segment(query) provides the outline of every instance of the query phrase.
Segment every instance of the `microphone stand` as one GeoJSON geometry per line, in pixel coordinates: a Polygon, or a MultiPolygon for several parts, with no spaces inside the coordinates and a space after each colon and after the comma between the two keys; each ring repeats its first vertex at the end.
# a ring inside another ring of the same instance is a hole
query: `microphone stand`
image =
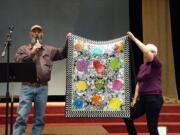
{"type": "Polygon", "coordinates": [[[11,100],[11,111],[10,124],[10,135],[14,134],[13,133],[13,116],[14,110],[13,99],[13,95],[12,93],[11,100]]]}
{"type": "MultiPolygon", "coordinates": [[[[10,55],[9,51],[10,52],[9,48],[10,50],[11,41],[12,41],[11,37],[13,30],[14,27],[13,26],[9,26],[9,33],[7,35],[5,43],[5,46],[1,55],[3,58],[5,55],[6,49],[7,51],[7,65],[6,63],[7,67],[7,71],[6,75],[7,74],[6,78],[7,82],[6,99],[6,116],[5,131],[5,135],[8,135],[8,123],[9,111],[8,113],[9,107],[10,98],[9,89],[9,81],[10,83],[9,76],[9,65],[10,59],[9,61],[10,55]]],[[[12,120],[11,123],[12,125],[12,120]]]]}

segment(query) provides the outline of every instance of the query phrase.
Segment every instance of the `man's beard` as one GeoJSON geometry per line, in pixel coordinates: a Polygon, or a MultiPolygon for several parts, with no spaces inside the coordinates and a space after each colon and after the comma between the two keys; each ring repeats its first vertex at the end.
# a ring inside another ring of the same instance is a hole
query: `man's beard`
{"type": "Polygon", "coordinates": [[[32,37],[31,40],[31,44],[34,45],[37,43],[37,39],[42,45],[43,42],[42,37],[38,38],[40,37],[32,37]]]}

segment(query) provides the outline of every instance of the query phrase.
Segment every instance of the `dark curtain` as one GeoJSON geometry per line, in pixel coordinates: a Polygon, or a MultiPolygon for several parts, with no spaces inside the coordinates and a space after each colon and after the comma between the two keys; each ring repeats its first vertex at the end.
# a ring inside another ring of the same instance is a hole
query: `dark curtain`
{"type": "Polygon", "coordinates": [[[180,2],[177,0],[169,0],[170,4],[170,8],[171,22],[172,38],[173,49],[174,57],[175,73],[176,80],[176,84],[178,96],[179,100],[180,98],[180,63],[178,59],[180,58],[180,41],[179,37],[180,23],[180,19],[179,21],[180,16],[179,11],[178,12],[180,2]]]}
{"type": "MultiPolygon", "coordinates": [[[[143,41],[142,24],[142,1],[140,0],[129,0],[129,7],[130,23],[130,30],[139,40],[143,41]]],[[[136,81],[136,77],[139,67],[143,62],[143,57],[141,52],[137,46],[136,46],[134,42],[130,41],[130,57],[131,75],[131,79],[132,95],[134,92],[136,81]]]]}

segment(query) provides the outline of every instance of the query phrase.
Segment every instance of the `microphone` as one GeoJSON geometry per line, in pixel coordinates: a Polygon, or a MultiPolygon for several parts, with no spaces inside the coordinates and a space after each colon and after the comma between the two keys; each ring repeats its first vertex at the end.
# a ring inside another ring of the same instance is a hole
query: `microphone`
{"type": "Polygon", "coordinates": [[[37,37],[36,41],[39,45],[40,43],[38,39],[37,37]]]}
{"type": "Polygon", "coordinates": [[[4,44],[5,44],[5,46],[1,54],[1,57],[4,57],[6,53],[7,46],[9,46],[11,41],[12,41],[11,38],[12,33],[14,28],[14,25],[9,25],[9,33],[7,34],[7,38],[4,44]]]}
{"type": "Polygon", "coordinates": [[[4,49],[1,55],[1,57],[4,57],[5,55],[5,51],[4,49]]]}
{"type": "Polygon", "coordinates": [[[10,33],[12,33],[14,28],[14,25],[10,25],[9,28],[10,33]]]}
{"type": "Polygon", "coordinates": [[[33,37],[31,40],[31,44],[34,45],[37,43],[38,37],[33,37]]]}
{"type": "Polygon", "coordinates": [[[36,38],[36,44],[35,44],[38,48],[39,49],[43,48],[42,47],[41,43],[40,43],[38,38],[36,38]]]}

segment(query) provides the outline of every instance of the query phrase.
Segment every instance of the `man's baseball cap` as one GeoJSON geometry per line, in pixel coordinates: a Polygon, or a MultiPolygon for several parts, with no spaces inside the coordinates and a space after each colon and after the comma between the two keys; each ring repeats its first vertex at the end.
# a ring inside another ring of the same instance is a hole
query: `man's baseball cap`
{"type": "Polygon", "coordinates": [[[42,26],[38,25],[34,25],[31,27],[31,31],[35,29],[40,29],[42,32],[42,26]]]}

